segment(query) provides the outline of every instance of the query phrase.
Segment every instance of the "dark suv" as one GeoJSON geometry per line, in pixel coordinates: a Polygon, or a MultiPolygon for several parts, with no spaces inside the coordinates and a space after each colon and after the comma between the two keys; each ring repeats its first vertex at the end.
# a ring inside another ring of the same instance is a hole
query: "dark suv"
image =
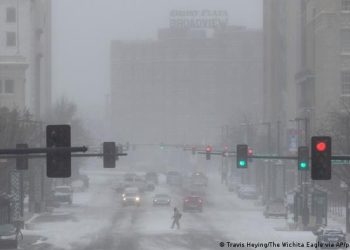
{"type": "Polygon", "coordinates": [[[201,212],[203,211],[203,201],[201,197],[199,196],[186,196],[188,197],[184,198],[183,205],[183,211],[185,212],[191,210],[193,210],[201,212]]]}

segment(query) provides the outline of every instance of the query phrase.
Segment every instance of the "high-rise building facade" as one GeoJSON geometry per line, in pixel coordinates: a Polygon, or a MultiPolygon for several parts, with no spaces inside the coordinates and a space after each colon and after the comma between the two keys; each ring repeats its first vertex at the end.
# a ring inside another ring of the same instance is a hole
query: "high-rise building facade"
{"type": "Polygon", "coordinates": [[[116,139],[133,143],[220,143],[221,126],[243,120],[245,114],[261,114],[262,69],[261,52],[261,31],[232,26],[222,30],[217,30],[210,36],[203,30],[164,29],[159,31],[158,40],[154,41],[113,41],[111,47],[111,89],[112,121],[116,139]]]}
{"type": "Polygon", "coordinates": [[[38,118],[46,112],[46,109],[50,107],[51,101],[51,0],[27,0],[23,1],[17,0],[2,0],[0,3],[0,105],[11,108],[28,109],[38,118]]]}
{"type": "Polygon", "coordinates": [[[314,127],[316,126],[315,121],[323,118],[331,112],[336,110],[341,111],[345,106],[350,107],[350,44],[350,1],[343,0],[332,1],[328,0],[310,1],[302,1],[305,10],[303,13],[303,24],[301,32],[305,38],[302,40],[304,51],[302,64],[304,67],[299,73],[296,78],[299,89],[298,94],[298,112],[305,116],[309,115],[314,127]]]}

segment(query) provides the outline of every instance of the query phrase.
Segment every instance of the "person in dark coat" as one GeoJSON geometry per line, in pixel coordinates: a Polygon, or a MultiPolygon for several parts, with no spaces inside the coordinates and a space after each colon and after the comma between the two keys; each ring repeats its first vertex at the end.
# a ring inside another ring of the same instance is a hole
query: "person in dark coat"
{"type": "Polygon", "coordinates": [[[172,217],[173,221],[171,228],[173,229],[175,226],[176,223],[177,229],[180,229],[180,222],[179,224],[180,219],[182,216],[182,215],[176,207],[174,209],[174,213],[172,217]]]}

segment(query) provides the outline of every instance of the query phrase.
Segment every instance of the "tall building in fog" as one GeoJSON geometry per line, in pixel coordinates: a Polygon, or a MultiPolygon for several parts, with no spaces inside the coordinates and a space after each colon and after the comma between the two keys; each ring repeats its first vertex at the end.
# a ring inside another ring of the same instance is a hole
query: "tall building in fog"
{"type": "Polygon", "coordinates": [[[262,113],[261,103],[262,79],[261,31],[247,29],[243,27],[232,26],[221,30],[216,30],[210,35],[204,30],[164,29],[158,31],[158,41],[113,41],[111,45],[111,85],[112,125],[116,138],[121,142],[129,141],[133,143],[220,143],[221,126],[234,123],[242,120],[244,116],[254,114],[254,119],[262,113]]]}
{"type": "MultiPolygon", "coordinates": [[[[350,0],[298,0],[294,1],[282,0],[264,0],[264,120],[273,122],[277,120],[285,121],[286,127],[294,126],[289,120],[301,118],[300,125],[304,129],[305,118],[312,123],[308,130],[309,137],[313,132],[318,121],[328,115],[330,111],[342,110],[342,102],[349,106],[350,102],[350,21],[350,0]]],[[[303,132],[300,143],[304,144],[306,140],[303,132]]],[[[289,147],[285,141],[284,146],[289,147]]]]}
{"type": "Polygon", "coordinates": [[[280,0],[264,0],[263,5],[263,27],[264,47],[263,51],[264,71],[264,90],[263,94],[264,122],[270,122],[274,132],[278,130],[277,122],[280,121],[279,144],[279,150],[277,147],[277,132],[272,133],[273,149],[274,153],[286,151],[289,152],[297,150],[297,145],[291,141],[295,136],[295,122],[290,122],[298,116],[297,109],[297,85],[295,79],[296,73],[300,70],[301,64],[301,2],[297,0],[296,1],[280,0]]]}
{"type": "Polygon", "coordinates": [[[301,34],[303,35],[302,46],[302,52],[303,58],[302,63],[303,67],[296,76],[297,84],[299,88],[298,111],[300,115],[309,116],[315,127],[315,121],[320,119],[330,111],[342,109],[342,101],[349,107],[350,101],[350,0],[344,0],[330,1],[328,0],[314,0],[310,1],[302,1],[304,11],[302,17],[302,25],[301,34]]]}
{"type": "Polygon", "coordinates": [[[12,108],[16,107],[20,109],[28,108],[37,118],[44,113],[51,103],[51,0],[0,0],[0,105],[12,108]]]}

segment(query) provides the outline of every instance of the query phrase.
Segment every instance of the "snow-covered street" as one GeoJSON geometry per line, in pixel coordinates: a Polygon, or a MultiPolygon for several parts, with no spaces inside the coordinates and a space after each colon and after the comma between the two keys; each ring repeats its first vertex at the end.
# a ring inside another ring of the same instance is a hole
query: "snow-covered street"
{"type": "MultiPolygon", "coordinates": [[[[280,244],[287,242],[291,244],[294,242],[299,243],[315,242],[315,236],[310,232],[297,232],[285,231],[285,219],[265,219],[262,213],[262,207],[255,205],[253,200],[240,200],[236,194],[228,191],[225,185],[221,184],[217,172],[212,173],[204,202],[203,212],[182,212],[182,204],[183,194],[181,188],[168,186],[163,177],[155,191],[145,193],[141,198],[142,203],[140,207],[132,206],[122,207],[121,202],[121,197],[112,187],[119,181],[124,173],[117,170],[99,169],[90,169],[85,172],[90,177],[91,185],[87,191],[74,193],[73,205],[64,204],[58,208],[54,209],[53,213],[41,215],[31,222],[30,228],[24,231],[25,240],[20,243],[22,249],[49,249],[56,250],[60,249],[83,250],[107,250],[111,249],[132,250],[140,249],[145,250],[168,249],[198,249],[198,250],[227,248],[229,244],[251,244],[249,248],[263,249],[252,244],[273,242],[280,244]],[[168,192],[172,198],[171,207],[152,207],[152,198],[155,192],[168,192]],[[172,210],[174,206],[178,207],[183,215],[180,221],[181,229],[170,229],[171,223],[172,210]],[[36,241],[27,242],[29,237],[37,237],[36,241]],[[220,242],[224,242],[224,247],[220,247],[220,242]]],[[[234,247],[238,249],[248,249],[245,247],[234,247]]],[[[304,249],[302,246],[297,249],[304,249]]]]}

